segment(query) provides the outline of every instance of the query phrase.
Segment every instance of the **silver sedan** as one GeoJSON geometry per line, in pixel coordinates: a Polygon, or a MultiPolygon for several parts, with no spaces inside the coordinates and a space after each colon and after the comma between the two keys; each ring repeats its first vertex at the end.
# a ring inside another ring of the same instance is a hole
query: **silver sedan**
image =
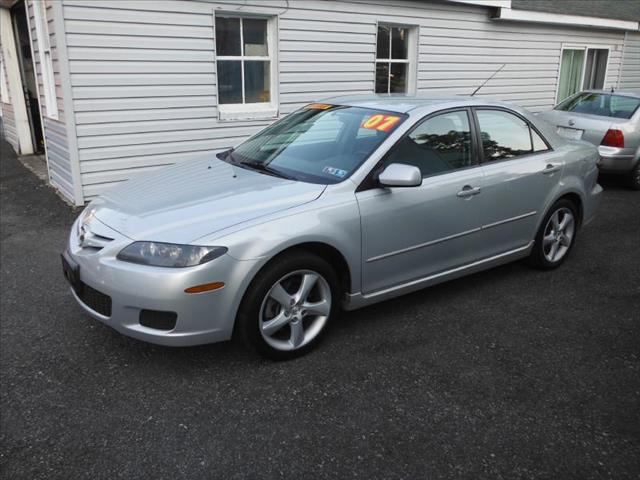
{"type": "Polygon", "coordinates": [[[129,181],[90,203],[74,224],[61,262],[76,302],[94,318],[131,337],[163,345],[182,346],[224,341],[236,334],[262,355],[285,360],[314,348],[341,309],[351,310],[524,257],[536,268],[553,269],[567,259],[580,229],[594,217],[602,189],[597,183],[597,149],[586,142],[565,140],[544,122],[517,106],[467,97],[395,97],[362,96],[335,98],[304,106],[232,149],[201,160],[176,164],[141,179],[129,181]]]}
{"type": "Polygon", "coordinates": [[[577,93],[559,104],[552,110],[539,115],[556,127],[559,134],[572,139],[581,139],[598,146],[600,158],[598,164],[601,172],[626,175],[631,187],[636,190],[640,190],[640,92],[622,90],[613,92],[607,91],[588,90],[577,93]]]}

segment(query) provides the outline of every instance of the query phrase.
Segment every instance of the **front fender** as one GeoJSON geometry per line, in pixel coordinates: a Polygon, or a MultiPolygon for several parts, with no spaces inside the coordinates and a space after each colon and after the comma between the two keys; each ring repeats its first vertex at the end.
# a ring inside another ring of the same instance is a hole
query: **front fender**
{"type": "Polygon", "coordinates": [[[308,205],[291,210],[286,213],[265,218],[239,229],[225,232],[219,232],[212,236],[199,239],[197,243],[224,246],[228,248],[228,254],[239,261],[250,261],[255,263],[253,276],[273,257],[288,249],[304,243],[322,243],[339,251],[345,259],[350,273],[352,290],[359,291],[361,281],[361,235],[359,209],[353,193],[343,193],[320,198],[308,205]]]}

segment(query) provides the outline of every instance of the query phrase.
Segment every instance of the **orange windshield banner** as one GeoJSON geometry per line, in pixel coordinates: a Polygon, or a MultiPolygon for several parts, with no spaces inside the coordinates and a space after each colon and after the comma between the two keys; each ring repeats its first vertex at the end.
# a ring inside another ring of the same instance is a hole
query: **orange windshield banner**
{"type": "Polygon", "coordinates": [[[329,109],[333,107],[333,105],[327,104],[317,103],[313,103],[308,105],[304,108],[309,109],[314,109],[325,110],[329,109]]]}
{"type": "Polygon", "coordinates": [[[361,127],[363,128],[376,130],[384,132],[390,132],[400,120],[399,116],[383,114],[374,114],[362,123],[361,127]]]}

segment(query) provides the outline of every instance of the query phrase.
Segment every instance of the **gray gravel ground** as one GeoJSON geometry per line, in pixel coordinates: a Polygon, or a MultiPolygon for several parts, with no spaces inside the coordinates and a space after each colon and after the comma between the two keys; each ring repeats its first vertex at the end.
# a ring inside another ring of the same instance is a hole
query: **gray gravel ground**
{"type": "Polygon", "coordinates": [[[73,301],[62,279],[59,256],[75,212],[19,164],[3,143],[0,178],[1,198],[1,386],[0,463],[2,478],[25,479],[332,478],[394,479],[485,478],[615,479],[640,478],[640,193],[627,190],[616,180],[604,180],[605,192],[600,217],[583,231],[569,261],[556,272],[538,272],[518,262],[342,316],[318,351],[286,364],[258,359],[232,343],[181,349],[157,347],[126,338],[84,315],[73,301]]]}

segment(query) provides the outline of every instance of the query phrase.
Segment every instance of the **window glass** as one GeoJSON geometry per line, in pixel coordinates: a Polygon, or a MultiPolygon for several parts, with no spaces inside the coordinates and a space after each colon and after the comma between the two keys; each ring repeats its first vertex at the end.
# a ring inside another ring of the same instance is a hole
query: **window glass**
{"type": "Polygon", "coordinates": [[[233,18],[225,17],[216,17],[216,53],[218,96],[219,104],[236,104],[267,103],[272,100],[271,69],[272,64],[268,44],[268,33],[269,23],[267,19],[237,17],[233,18]]]}
{"type": "Polygon", "coordinates": [[[270,102],[270,70],[268,61],[245,61],[244,73],[245,79],[245,103],[270,102]]]}
{"type": "Polygon", "coordinates": [[[568,99],[557,106],[555,110],[569,111],[573,112],[600,116],[629,119],[640,105],[640,99],[621,95],[604,94],[593,92],[583,92],[568,99]]]}
{"type": "Polygon", "coordinates": [[[584,76],[583,89],[601,89],[604,87],[604,83],[608,57],[608,49],[588,49],[584,76]]]}
{"type": "Polygon", "coordinates": [[[216,17],[216,48],[218,56],[238,56],[241,54],[240,45],[240,19],[236,18],[216,17]]]}
{"type": "Polygon", "coordinates": [[[385,165],[393,163],[401,163],[416,166],[421,170],[423,177],[439,173],[466,167],[472,165],[473,161],[470,130],[468,116],[465,110],[441,114],[423,122],[397,144],[384,161],[385,165]]]}
{"type": "Polygon", "coordinates": [[[219,99],[218,100],[220,104],[225,104],[242,103],[242,88],[241,65],[241,61],[224,61],[218,60],[217,65],[217,75],[219,99]]]}
{"type": "Polygon", "coordinates": [[[561,101],[580,90],[580,85],[584,64],[584,50],[564,49],[562,52],[560,75],[558,91],[558,101],[561,101]]]}
{"type": "Polygon", "coordinates": [[[243,30],[244,52],[244,56],[268,56],[267,37],[267,19],[259,19],[243,18],[243,30]]]}
{"type": "Polygon", "coordinates": [[[530,153],[533,151],[530,133],[528,124],[513,114],[497,110],[477,110],[477,115],[480,128],[485,162],[511,158],[530,153]]]}
{"type": "Polygon", "coordinates": [[[408,28],[392,27],[392,59],[408,59],[408,28]]]}
{"type": "Polygon", "coordinates": [[[389,63],[376,63],[375,93],[389,93],[389,63]]]}
{"type": "Polygon", "coordinates": [[[407,63],[391,63],[391,71],[390,78],[389,93],[403,93],[407,91],[407,63]]]}
{"type": "Polygon", "coordinates": [[[409,37],[411,31],[409,27],[390,26],[380,25],[378,29],[376,53],[376,66],[375,89],[375,93],[405,93],[408,91],[409,51],[409,37]]]}
{"type": "Polygon", "coordinates": [[[533,150],[534,152],[545,151],[549,149],[549,148],[543,139],[532,129],[530,129],[533,143],[533,150]]]}
{"type": "Polygon", "coordinates": [[[377,111],[366,108],[318,104],[312,104],[285,117],[249,139],[230,152],[224,159],[242,166],[294,178],[303,181],[325,184],[337,183],[345,179],[366,160],[369,156],[407,117],[403,114],[377,111]],[[363,134],[364,129],[375,133],[363,134]]]}
{"type": "Polygon", "coordinates": [[[377,43],[377,47],[376,58],[383,59],[389,59],[389,48],[390,44],[389,40],[390,32],[390,27],[386,26],[378,26],[377,43]]]}
{"type": "Polygon", "coordinates": [[[610,106],[611,112],[610,116],[614,117],[627,119],[631,118],[640,105],[640,98],[637,98],[619,95],[611,95],[611,99],[610,106]]]}
{"type": "Polygon", "coordinates": [[[603,95],[598,93],[586,92],[569,99],[561,104],[556,108],[559,110],[570,111],[580,113],[599,115],[603,114],[607,116],[609,109],[608,105],[609,103],[608,95],[603,95]]]}

